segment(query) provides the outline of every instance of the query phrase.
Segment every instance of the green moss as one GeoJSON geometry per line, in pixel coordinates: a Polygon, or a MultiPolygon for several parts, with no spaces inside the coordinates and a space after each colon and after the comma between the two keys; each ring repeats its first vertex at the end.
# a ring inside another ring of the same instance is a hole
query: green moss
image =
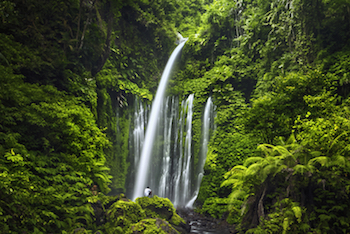
{"type": "Polygon", "coordinates": [[[185,223],[185,222],[177,213],[176,215],[176,210],[171,202],[168,198],[163,198],[156,196],[152,197],[154,198],[144,197],[140,197],[136,199],[136,203],[140,205],[144,210],[147,217],[152,218],[161,218],[166,220],[170,222],[171,224],[178,225],[181,223],[185,223]]]}
{"type": "Polygon", "coordinates": [[[140,205],[129,200],[124,199],[116,202],[112,204],[107,213],[107,219],[108,221],[105,226],[107,230],[108,230],[112,233],[120,233],[116,230],[122,228],[123,230],[124,231],[128,229],[131,225],[138,222],[146,217],[145,214],[140,205]]]}
{"type": "Polygon", "coordinates": [[[126,234],[136,234],[140,233],[147,234],[178,234],[179,232],[174,229],[168,222],[164,220],[159,218],[154,218],[156,219],[145,219],[132,226],[131,226],[129,230],[127,230],[126,234]]]}

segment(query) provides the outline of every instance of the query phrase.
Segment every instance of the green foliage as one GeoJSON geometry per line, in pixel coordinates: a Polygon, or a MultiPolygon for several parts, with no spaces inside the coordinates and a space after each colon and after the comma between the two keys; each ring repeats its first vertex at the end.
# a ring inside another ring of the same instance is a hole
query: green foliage
{"type": "Polygon", "coordinates": [[[96,78],[98,81],[99,86],[102,88],[107,88],[112,90],[118,93],[122,92],[127,94],[130,93],[137,96],[150,100],[152,100],[153,96],[148,90],[144,88],[140,88],[134,83],[128,79],[122,77],[124,76],[120,75],[116,70],[113,70],[113,67],[108,61],[104,69],[100,72],[98,74],[96,78]]]}
{"type": "Polygon", "coordinates": [[[155,219],[146,219],[142,220],[138,223],[132,226],[126,233],[129,234],[135,233],[135,232],[147,234],[169,234],[167,233],[176,234],[180,233],[175,230],[169,223],[164,220],[157,218],[155,219]]]}
{"type": "MultiPolygon", "coordinates": [[[[348,54],[349,16],[345,11],[348,7],[347,1],[266,1],[262,0],[244,1],[233,1],[219,0],[204,3],[205,11],[202,17],[202,23],[196,35],[190,36],[183,53],[185,61],[181,65],[181,71],[176,74],[175,93],[193,93],[203,99],[212,96],[217,106],[216,131],[209,145],[205,171],[197,201],[204,213],[215,215],[220,213],[215,205],[221,199],[229,199],[228,204],[243,204],[243,217],[240,217],[240,206],[232,205],[230,212],[236,223],[242,221],[244,228],[248,229],[257,225],[262,216],[267,227],[260,225],[251,232],[272,233],[283,233],[327,232],[332,228],[344,233],[347,229],[342,219],[348,214],[336,214],[330,215],[316,211],[322,204],[318,198],[330,194],[338,194],[338,199],[346,198],[348,159],[348,125],[347,120],[348,110],[348,54]],[[274,205],[286,198],[290,198],[290,202],[277,210],[274,205]],[[249,104],[244,106],[243,96],[249,104]],[[294,134],[290,141],[283,141],[294,134]],[[336,33],[334,25],[341,29],[336,33]],[[261,152],[256,151],[256,144],[261,152]]],[[[341,209],[347,207],[349,203],[344,201],[341,209]]],[[[329,199],[328,212],[334,199],[329,199]]]]}
{"type": "Polygon", "coordinates": [[[219,219],[223,217],[227,211],[228,202],[228,198],[220,198],[212,197],[208,199],[207,199],[203,205],[200,210],[200,213],[209,215],[215,218],[219,219]]]}
{"type": "MultiPolygon", "coordinates": [[[[336,138],[328,149],[314,152],[312,145],[324,139],[324,134],[329,131],[323,127],[324,132],[321,137],[314,135],[311,139],[307,137],[307,145],[296,144],[295,138],[291,138],[284,146],[259,145],[265,155],[260,157],[251,157],[245,160],[244,164],[233,167],[231,171],[225,175],[227,179],[221,186],[231,185],[233,190],[230,197],[233,201],[246,201],[241,212],[244,212],[243,225],[250,228],[258,224],[257,220],[262,219],[258,227],[250,230],[251,234],[260,231],[271,230],[267,233],[303,233],[307,230],[319,230],[324,233],[331,229],[348,230],[348,226],[343,221],[345,217],[337,212],[349,206],[345,200],[339,208],[334,205],[343,199],[348,199],[349,193],[340,188],[348,186],[349,180],[344,172],[350,169],[350,164],[344,160],[343,154],[347,155],[345,147],[334,148],[341,136],[336,138]],[[281,201],[288,206],[280,210],[281,205],[273,201],[277,198],[287,198],[281,201]],[[337,194],[335,198],[330,199],[331,194],[337,194]],[[297,205],[294,201],[299,202],[302,205],[297,205]],[[309,197],[302,195],[307,192],[309,197]]],[[[301,132],[304,137],[305,132],[301,132]]]]}
{"type": "Polygon", "coordinates": [[[296,202],[292,202],[290,199],[286,198],[280,202],[276,202],[275,206],[275,212],[268,215],[266,219],[261,220],[261,224],[255,228],[250,229],[245,233],[305,233],[310,230],[310,226],[302,220],[305,216],[306,208],[302,209],[296,202]]]}
{"type": "Polygon", "coordinates": [[[221,182],[222,184],[224,174],[232,168],[232,166],[243,162],[247,155],[256,154],[256,145],[257,143],[252,136],[243,132],[241,115],[246,108],[247,107],[239,93],[232,93],[231,96],[234,97],[235,102],[231,104],[223,105],[218,106],[216,110],[217,114],[215,121],[217,125],[214,134],[209,143],[208,150],[202,183],[197,200],[200,204],[204,204],[205,200],[211,197],[217,197],[222,198],[226,197],[230,194],[230,190],[227,186],[220,187],[221,182]]]}
{"type": "Polygon", "coordinates": [[[305,115],[311,106],[306,101],[307,96],[317,96],[323,92],[329,92],[328,96],[334,93],[336,83],[334,76],[326,76],[319,71],[315,70],[316,71],[310,71],[306,74],[300,74],[290,73],[286,76],[276,77],[270,92],[261,95],[256,99],[252,99],[252,106],[246,114],[245,126],[247,131],[255,133],[262,138],[261,141],[269,143],[277,143],[279,136],[288,137],[291,133],[292,126],[294,125],[294,121],[298,115],[305,115]]]}
{"type": "Polygon", "coordinates": [[[23,82],[23,76],[15,75],[11,68],[1,67],[1,112],[5,114],[1,116],[0,152],[1,156],[1,201],[1,223],[10,230],[19,232],[40,227],[39,232],[55,232],[59,230],[69,230],[85,223],[91,223],[92,208],[87,202],[91,195],[90,186],[96,183],[101,191],[108,192],[110,179],[108,175],[108,168],[104,166],[105,157],[102,149],[108,145],[106,137],[97,127],[92,113],[76,98],[68,96],[51,86],[41,86],[23,82]]]}
{"type": "MultiPolygon", "coordinates": [[[[271,0],[223,0],[149,1],[145,0],[125,1],[24,1],[13,0],[0,2],[0,130],[0,158],[1,194],[0,219],[4,232],[71,232],[74,228],[92,227],[91,208],[87,201],[96,201],[98,196],[91,196],[90,187],[95,184],[101,192],[109,192],[110,172],[114,177],[111,187],[116,192],[124,192],[127,167],[129,119],[127,107],[136,96],[151,101],[169,52],[175,47],[175,31],[181,32],[188,39],[178,71],[171,83],[169,93],[182,96],[194,93],[196,98],[193,128],[194,155],[199,152],[200,118],[201,108],[210,95],[217,106],[216,131],[210,141],[204,176],[197,201],[205,213],[218,217],[224,213],[222,207],[228,204],[231,223],[242,222],[245,229],[258,225],[252,232],[297,233],[348,232],[349,188],[348,106],[349,84],[349,2],[344,0],[271,0]],[[293,134],[296,138],[286,142],[282,141],[293,134]],[[239,210],[242,203],[245,212],[242,218],[239,210]],[[118,107],[119,123],[115,116],[118,107]]],[[[152,219],[138,223],[138,229],[149,224],[154,231],[165,222],[152,219]]],[[[123,233],[123,227],[112,227],[116,233],[123,233]]]]}

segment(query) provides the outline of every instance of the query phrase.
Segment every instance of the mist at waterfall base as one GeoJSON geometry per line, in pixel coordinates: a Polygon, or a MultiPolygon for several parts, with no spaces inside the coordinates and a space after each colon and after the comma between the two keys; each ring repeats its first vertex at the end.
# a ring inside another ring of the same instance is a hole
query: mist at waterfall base
{"type": "Polygon", "coordinates": [[[193,106],[194,94],[190,95],[180,102],[178,97],[168,97],[164,98],[164,94],[171,70],[177,56],[181,50],[185,42],[183,40],[174,51],[169,60],[164,71],[154,100],[152,104],[151,113],[149,114],[149,106],[145,105],[139,100],[135,100],[135,109],[133,119],[133,125],[130,131],[129,141],[130,161],[131,170],[128,177],[132,179],[128,182],[134,186],[127,186],[127,196],[134,200],[138,197],[143,196],[143,189],[148,186],[152,189],[154,195],[169,198],[176,207],[192,206],[198,192],[203,172],[203,168],[205,160],[209,134],[210,129],[213,129],[213,120],[214,110],[211,98],[209,98],[204,111],[202,134],[202,145],[200,153],[197,157],[198,161],[195,166],[192,150],[192,126],[193,106]],[[146,134],[144,130],[147,124],[146,134]],[[212,127],[204,127],[207,125],[212,127]]]}

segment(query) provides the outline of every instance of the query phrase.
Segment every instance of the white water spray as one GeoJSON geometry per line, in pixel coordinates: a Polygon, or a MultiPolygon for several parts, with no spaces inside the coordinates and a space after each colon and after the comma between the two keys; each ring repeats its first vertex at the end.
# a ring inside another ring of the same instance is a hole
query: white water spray
{"type": "Polygon", "coordinates": [[[153,101],[149,120],[147,128],[144,142],[143,146],[140,160],[137,172],[136,182],[134,188],[133,196],[133,200],[140,196],[142,196],[144,188],[147,186],[146,182],[148,178],[151,155],[157,124],[158,114],[159,116],[161,105],[163,100],[166,87],[172,68],[177,56],[180,52],[184,45],[187,40],[182,40],[180,44],[176,48],[171,55],[167,63],[164,71],[162,75],[160,83],[158,87],[154,101],[153,101]]]}

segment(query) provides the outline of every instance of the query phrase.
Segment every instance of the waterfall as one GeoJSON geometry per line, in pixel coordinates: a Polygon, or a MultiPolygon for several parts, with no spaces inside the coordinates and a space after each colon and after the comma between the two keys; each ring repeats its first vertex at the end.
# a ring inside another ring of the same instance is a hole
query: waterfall
{"type": "Polygon", "coordinates": [[[201,145],[201,149],[198,162],[198,166],[197,181],[195,190],[193,197],[186,205],[187,208],[192,208],[195,201],[198,195],[199,190],[202,178],[203,178],[204,172],[204,165],[206,160],[208,145],[210,138],[210,131],[215,129],[214,122],[214,106],[211,98],[210,96],[207,100],[204,111],[203,116],[202,125],[202,129],[201,136],[202,134],[201,145]]]}
{"type": "Polygon", "coordinates": [[[161,167],[161,174],[158,188],[158,195],[162,197],[169,197],[172,191],[171,182],[171,172],[172,166],[171,155],[172,157],[171,150],[172,140],[173,128],[172,126],[173,122],[177,117],[177,112],[176,112],[178,104],[174,97],[168,97],[166,101],[165,109],[163,110],[168,110],[169,114],[164,116],[164,127],[163,134],[164,138],[161,167]]]}
{"type": "MultiPolygon", "coordinates": [[[[155,135],[154,146],[152,150],[152,157],[151,168],[149,171],[149,178],[146,185],[152,188],[153,194],[162,197],[166,197],[170,199],[176,207],[182,207],[184,206],[192,208],[194,201],[196,200],[203,174],[203,167],[206,159],[207,147],[211,133],[215,129],[214,122],[214,117],[215,109],[211,98],[208,99],[205,105],[202,117],[201,142],[199,155],[193,155],[192,137],[193,133],[192,125],[193,115],[194,95],[192,94],[185,98],[180,103],[178,97],[166,97],[161,106],[157,120],[157,130],[155,135]],[[195,166],[194,161],[198,161],[195,166]]],[[[134,127],[130,131],[129,143],[131,162],[137,162],[139,157],[136,153],[141,151],[142,145],[138,139],[143,139],[143,135],[142,130],[146,124],[146,115],[148,108],[141,103],[135,102],[137,107],[133,116],[134,127]]],[[[133,194],[129,191],[127,191],[128,196],[133,194]]],[[[139,168],[138,164],[133,167],[139,168]]]]}
{"type": "MultiPolygon", "coordinates": [[[[194,95],[192,94],[180,102],[178,97],[166,97],[164,100],[164,94],[171,70],[177,56],[183,47],[186,40],[179,38],[179,44],[171,55],[163,73],[161,79],[155,98],[152,104],[150,115],[147,122],[147,109],[139,100],[135,100],[134,107],[133,125],[130,131],[129,142],[129,146],[131,168],[129,172],[130,183],[135,185],[132,191],[132,200],[143,195],[143,190],[148,186],[152,189],[152,193],[161,197],[167,197],[172,201],[175,207],[183,206],[187,205],[191,208],[197,196],[203,172],[203,168],[206,157],[210,131],[213,112],[213,105],[210,97],[205,107],[204,112],[200,155],[197,155],[198,159],[198,164],[194,165],[195,158],[193,154],[192,139],[192,123],[193,115],[194,95]],[[146,134],[144,131],[147,123],[146,134]],[[193,169],[196,165],[198,169],[193,169]]],[[[131,194],[128,190],[130,185],[127,190],[127,194],[131,194]]]]}
{"type": "Polygon", "coordinates": [[[146,182],[150,180],[148,176],[150,172],[150,163],[152,158],[151,156],[156,130],[158,117],[160,112],[166,87],[170,74],[173,65],[177,56],[180,52],[184,45],[187,40],[182,40],[173,52],[170,57],[167,63],[164,71],[162,75],[160,83],[158,87],[154,101],[153,101],[150,115],[149,120],[146,131],[145,140],[143,145],[140,159],[137,172],[136,182],[134,187],[133,196],[133,200],[140,196],[142,196],[144,188],[146,187],[146,182]]]}
{"type": "Polygon", "coordinates": [[[194,96],[192,93],[182,104],[182,108],[181,115],[179,121],[179,129],[184,131],[180,131],[180,138],[179,145],[180,153],[175,168],[177,168],[174,174],[174,198],[173,202],[175,206],[179,206],[184,205],[187,201],[191,193],[191,164],[192,154],[191,150],[192,136],[192,124],[193,106],[193,102],[194,96]],[[185,132],[185,142],[183,142],[184,134],[185,132]],[[183,153],[181,152],[183,147],[183,153]]]}
{"type": "Polygon", "coordinates": [[[147,109],[144,108],[144,106],[141,101],[137,98],[135,101],[134,122],[134,127],[133,132],[131,136],[134,136],[131,139],[133,140],[134,152],[132,152],[134,156],[134,168],[137,168],[140,158],[141,154],[140,150],[143,144],[144,140],[144,133],[145,125],[147,122],[147,109]]]}
{"type": "MultiPolygon", "coordinates": [[[[202,126],[202,138],[201,151],[200,155],[198,169],[199,167],[199,175],[203,176],[204,170],[203,170],[206,159],[208,147],[208,145],[210,138],[210,131],[215,129],[214,124],[214,119],[215,115],[214,106],[211,97],[209,97],[206,103],[204,111],[202,126]]],[[[197,189],[199,189],[200,184],[200,180],[198,185],[197,183],[197,189]]]]}

